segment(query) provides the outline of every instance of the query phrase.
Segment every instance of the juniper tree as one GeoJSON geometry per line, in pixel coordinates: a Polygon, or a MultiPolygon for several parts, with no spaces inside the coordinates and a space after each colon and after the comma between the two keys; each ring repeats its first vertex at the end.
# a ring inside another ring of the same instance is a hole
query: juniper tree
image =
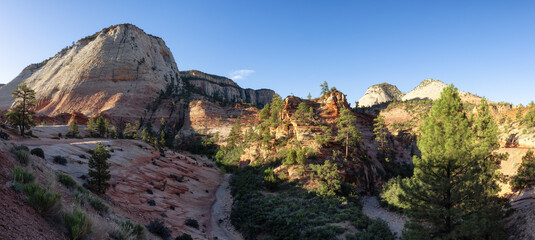
{"type": "Polygon", "coordinates": [[[30,110],[35,104],[35,91],[31,89],[24,83],[18,85],[18,87],[14,92],[13,90],[12,95],[15,100],[15,104],[6,115],[7,118],[10,124],[19,128],[21,136],[24,136],[25,130],[30,128],[36,125],[32,117],[34,112],[30,110]]]}
{"type": "Polygon", "coordinates": [[[111,177],[109,169],[110,165],[107,161],[110,156],[108,152],[101,143],[98,143],[92,155],[89,160],[89,174],[88,172],[89,178],[88,183],[95,192],[101,194],[105,193],[106,189],[110,187],[108,181],[111,177]]]}
{"type": "Polygon", "coordinates": [[[342,143],[345,147],[345,157],[347,160],[349,153],[349,146],[357,144],[360,140],[360,132],[356,126],[357,119],[351,110],[344,108],[340,109],[340,115],[337,119],[337,123],[338,131],[337,140],[342,143]]]}
{"type": "Polygon", "coordinates": [[[489,121],[487,114],[489,109],[484,106],[480,107],[479,118],[473,125],[462,111],[463,107],[457,89],[450,85],[443,90],[440,97],[434,104],[420,129],[421,135],[417,143],[421,153],[421,158],[414,157],[414,174],[408,184],[400,184],[404,194],[400,195],[400,201],[407,206],[407,211],[414,221],[404,230],[404,238],[413,239],[417,236],[425,238],[454,239],[503,239],[504,230],[501,226],[504,215],[503,209],[505,202],[496,196],[497,183],[497,177],[493,171],[494,167],[489,157],[494,149],[497,132],[493,121],[489,121]]]}

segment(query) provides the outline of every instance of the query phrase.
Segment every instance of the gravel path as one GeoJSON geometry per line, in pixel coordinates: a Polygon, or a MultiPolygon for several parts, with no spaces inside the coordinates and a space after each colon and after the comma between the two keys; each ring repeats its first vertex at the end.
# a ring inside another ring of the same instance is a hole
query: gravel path
{"type": "Polygon", "coordinates": [[[225,174],[223,181],[217,190],[216,195],[216,199],[212,207],[211,212],[211,231],[212,237],[219,239],[228,240],[243,240],[242,236],[239,232],[235,230],[231,223],[230,218],[232,207],[233,200],[230,191],[229,181],[232,174],[225,174]]]}
{"type": "Polygon", "coordinates": [[[388,223],[389,227],[393,233],[396,233],[397,237],[400,237],[405,224],[409,220],[405,215],[398,213],[389,211],[386,209],[381,207],[376,197],[372,196],[362,196],[361,202],[363,206],[362,210],[364,214],[373,219],[377,219],[378,218],[383,220],[388,223]]]}

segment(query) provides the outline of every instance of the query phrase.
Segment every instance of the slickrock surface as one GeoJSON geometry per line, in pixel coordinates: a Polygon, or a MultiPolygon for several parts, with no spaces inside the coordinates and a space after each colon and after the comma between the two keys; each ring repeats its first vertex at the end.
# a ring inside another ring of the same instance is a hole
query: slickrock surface
{"type": "Polygon", "coordinates": [[[396,86],[386,83],[374,85],[368,88],[364,96],[359,99],[359,107],[367,107],[390,101],[396,100],[400,100],[404,95],[396,86]]]}

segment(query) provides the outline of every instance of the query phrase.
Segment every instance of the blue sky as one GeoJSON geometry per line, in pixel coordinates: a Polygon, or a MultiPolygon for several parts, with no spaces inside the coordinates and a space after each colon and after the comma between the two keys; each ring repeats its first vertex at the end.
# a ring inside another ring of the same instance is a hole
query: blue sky
{"type": "Polygon", "coordinates": [[[310,92],[314,97],[319,95],[321,82],[325,81],[348,95],[348,100],[353,103],[361,97],[370,85],[386,82],[396,85],[404,92],[408,92],[426,78],[438,79],[448,84],[452,83],[460,89],[485,96],[491,100],[526,104],[535,99],[533,92],[535,85],[535,2],[530,1],[271,1],[99,1],[13,1],[0,0],[0,83],[10,82],[27,65],[47,59],[72,42],[112,25],[120,23],[132,23],[149,33],[163,38],[173,53],[180,70],[198,69],[205,72],[234,78],[243,87],[272,89],[284,96],[292,94],[304,97],[310,92]]]}

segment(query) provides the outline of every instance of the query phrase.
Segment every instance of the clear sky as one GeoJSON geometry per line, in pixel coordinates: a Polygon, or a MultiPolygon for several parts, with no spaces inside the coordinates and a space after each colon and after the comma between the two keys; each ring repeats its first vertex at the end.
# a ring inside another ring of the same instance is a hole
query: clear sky
{"type": "Polygon", "coordinates": [[[535,98],[535,1],[313,1],[309,0],[283,1],[207,1],[203,0],[177,1],[16,1],[0,0],[0,83],[10,82],[27,65],[47,59],[72,42],[112,25],[120,23],[132,23],[149,33],[163,38],[173,53],[180,70],[196,69],[205,72],[234,78],[243,87],[273,89],[282,96],[293,95],[304,97],[310,92],[315,98],[319,95],[321,82],[325,81],[348,95],[348,100],[353,103],[360,98],[370,85],[386,82],[396,85],[404,92],[408,92],[426,78],[438,79],[448,84],[452,83],[461,90],[474,93],[492,100],[526,104],[535,98]]]}

